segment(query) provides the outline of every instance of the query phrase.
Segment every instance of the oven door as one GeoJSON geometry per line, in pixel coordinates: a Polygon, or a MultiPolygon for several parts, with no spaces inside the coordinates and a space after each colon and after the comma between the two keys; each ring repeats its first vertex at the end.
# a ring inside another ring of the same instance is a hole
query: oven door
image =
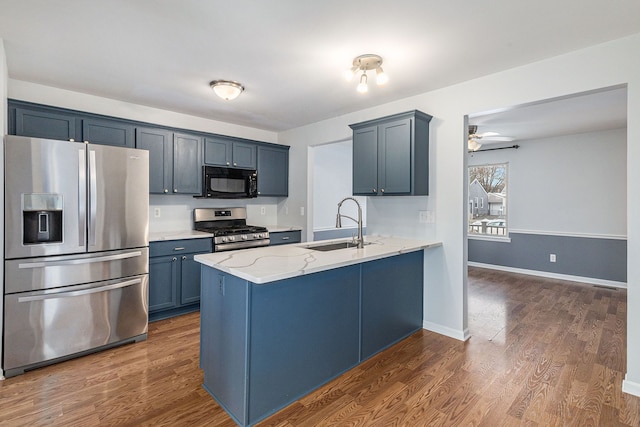
{"type": "Polygon", "coordinates": [[[7,377],[22,373],[26,368],[39,366],[48,361],[85,352],[128,340],[133,341],[140,336],[146,337],[148,325],[148,274],[125,278],[39,291],[17,293],[5,295],[4,350],[4,370],[7,377]]]}

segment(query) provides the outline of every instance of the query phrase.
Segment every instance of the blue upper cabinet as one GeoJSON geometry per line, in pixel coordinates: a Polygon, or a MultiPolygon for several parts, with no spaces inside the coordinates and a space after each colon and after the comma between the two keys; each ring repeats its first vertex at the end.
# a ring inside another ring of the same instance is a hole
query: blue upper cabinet
{"type": "Polygon", "coordinates": [[[149,150],[149,189],[151,194],[173,194],[173,132],[156,128],[139,128],[136,128],[136,148],[149,150]]]}
{"type": "Polygon", "coordinates": [[[188,131],[120,118],[100,115],[10,99],[8,103],[8,134],[58,140],[85,141],[89,143],[143,149],[148,150],[150,167],[149,186],[151,194],[172,194],[201,195],[203,164],[224,167],[258,170],[258,192],[260,196],[288,196],[288,146],[281,145],[228,136],[188,131]]]}
{"type": "Polygon", "coordinates": [[[177,133],[159,128],[144,128],[138,127],[136,131],[136,148],[149,150],[149,158],[150,180],[149,185],[150,193],[161,194],[201,194],[202,137],[196,135],[177,133]]]}
{"type": "Polygon", "coordinates": [[[284,197],[288,196],[288,187],[289,147],[264,146],[258,145],[257,151],[258,196],[280,196],[284,197]]]}
{"type": "Polygon", "coordinates": [[[98,119],[82,119],[83,140],[92,143],[106,145],[118,146],[130,148],[134,148],[135,145],[134,134],[135,127],[131,124],[114,120],[98,119]]]}
{"type": "Polygon", "coordinates": [[[191,194],[196,195],[201,193],[201,189],[202,141],[202,137],[189,134],[176,133],[173,137],[173,194],[191,194]]]}
{"type": "Polygon", "coordinates": [[[249,141],[231,137],[220,136],[205,137],[204,148],[204,163],[208,165],[236,168],[251,169],[256,169],[257,165],[257,151],[256,144],[249,141]]]}
{"type": "Polygon", "coordinates": [[[10,128],[10,134],[32,137],[61,140],[81,140],[80,135],[76,128],[76,118],[74,115],[51,111],[45,111],[38,109],[15,108],[15,123],[13,131],[10,128]]]}
{"type": "Polygon", "coordinates": [[[395,195],[428,195],[429,179],[429,123],[432,117],[418,110],[351,125],[353,132],[353,194],[374,196],[395,195]]]}

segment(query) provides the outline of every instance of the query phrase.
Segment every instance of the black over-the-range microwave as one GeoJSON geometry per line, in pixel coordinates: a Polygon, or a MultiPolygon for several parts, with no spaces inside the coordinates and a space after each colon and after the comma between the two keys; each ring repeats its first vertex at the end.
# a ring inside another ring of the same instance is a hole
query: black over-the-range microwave
{"type": "Polygon", "coordinates": [[[203,166],[202,175],[203,179],[202,186],[202,195],[193,197],[202,198],[223,198],[227,199],[234,198],[253,198],[257,197],[257,174],[256,170],[208,166],[203,166]]]}

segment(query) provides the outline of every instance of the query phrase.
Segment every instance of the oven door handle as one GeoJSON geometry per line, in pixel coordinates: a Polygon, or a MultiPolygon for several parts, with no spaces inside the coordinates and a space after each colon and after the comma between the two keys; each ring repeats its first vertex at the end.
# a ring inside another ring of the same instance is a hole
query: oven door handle
{"type": "Polygon", "coordinates": [[[80,258],[68,260],[52,261],[21,263],[18,266],[19,269],[26,269],[41,268],[62,266],[86,264],[132,258],[143,255],[141,251],[136,251],[134,252],[123,253],[119,254],[89,258],[80,258]]]}
{"type": "Polygon", "coordinates": [[[51,293],[39,295],[20,297],[18,298],[18,302],[29,302],[45,300],[79,296],[102,292],[139,284],[143,281],[140,278],[94,288],[72,291],[51,293]]]}

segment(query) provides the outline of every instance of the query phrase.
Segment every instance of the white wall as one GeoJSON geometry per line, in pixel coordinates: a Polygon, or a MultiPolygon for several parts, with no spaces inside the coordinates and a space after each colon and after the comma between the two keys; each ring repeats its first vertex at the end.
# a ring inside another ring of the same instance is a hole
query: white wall
{"type": "Polygon", "coordinates": [[[542,139],[517,141],[521,148],[474,153],[469,155],[469,165],[508,163],[508,226],[510,231],[522,231],[607,237],[626,238],[627,231],[626,154],[626,128],[603,131],[552,137],[542,139]]]}
{"type": "MultiPolygon", "coordinates": [[[[4,48],[4,41],[0,37],[0,128],[2,131],[2,142],[7,132],[7,87],[8,73],[6,61],[6,56],[4,48]]],[[[4,237],[4,142],[0,146],[0,199],[2,202],[2,209],[0,209],[0,236],[4,237]]],[[[3,321],[4,317],[3,310],[4,304],[0,304],[0,331],[3,331],[3,321]]],[[[0,260],[4,260],[4,240],[0,246],[0,260]]],[[[0,278],[4,278],[4,262],[0,263],[0,278]]],[[[2,282],[0,285],[1,295],[4,295],[4,280],[0,279],[2,282]]],[[[0,355],[3,355],[3,340],[0,338],[0,355]]],[[[1,362],[0,365],[0,379],[3,379],[3,372],[1,362]]]]}
{"type": "MultiPolygon", "coordinates": [[[[381,106],[338,117],[281,133],[278,141],[292,146],[290,161],[295,167],[291,167],[289,203],[305,205],[307,198],[307,146],[349,138],[348,124],[416,108],[434,116],[431,125],[431,183],[430,196],[410,198],[368,198],[368,233],[391,231],[404,236],[438,240],[443,242],[442,248],[430,251],[425,256],[425,279],[424,326],[439,332],[461,338],[468,337],[466,310],[466,270],[467,184],[463,178],[467,163],[465,114],[518,105],[628,83],[628,118],[640,117],[640,34],[577,51],[381,106]],[[436,224],[419,224],[417,211],[422,209],[435,211],[436,224]]],[[[631,221],[628,225],[628,325],[626,390],[636,388],[640,395],[640,265],[632,260],[640,259],[640,225],[631,221]]],[[[627,130],[627,218],[640,218],[640,168],[636,165],[640,160],[640,122],[630,119],[627,130]]]]}
{"type": "MultiPolygon", "coordinates": [[[[313,164],[313,192],[313,201],[311,210],[313,214],[313,231],[335,229],[337,209],[337,205],[344,197],[352,196],[352,140],[317,146],[312,148],[313,164]]],[[[341,210],[341,214],[357,218],[357,205],[352,202],[345,202],[341,210]]],[[[355,197],[361,203],[363,218],[366,218],[366,197],[355,197]]],[[[349,220],[343,220],[343,228],[357,228],[356,224],[349,220]]],[[[365,220],[362,225],[367,225],[365,220]]]]}
{"type": "Polygon", "coordinates": [[[251,225],[273,226],[278,225],[277,210],[277,198],[238,199],[195,199],[191,196],[183,195],[168,196],[160,195],[150,195],[150,232],[165,232],[189,230],[193,228],[193,208],[208,208],[217,207],[221,208],[234,207],[247,207],[247,223],[251,225]],[[160,216],[156,218],[155,213],[158,208],[160,216]],[[263,215],[261,208],[265,207],[263,215]]]}

